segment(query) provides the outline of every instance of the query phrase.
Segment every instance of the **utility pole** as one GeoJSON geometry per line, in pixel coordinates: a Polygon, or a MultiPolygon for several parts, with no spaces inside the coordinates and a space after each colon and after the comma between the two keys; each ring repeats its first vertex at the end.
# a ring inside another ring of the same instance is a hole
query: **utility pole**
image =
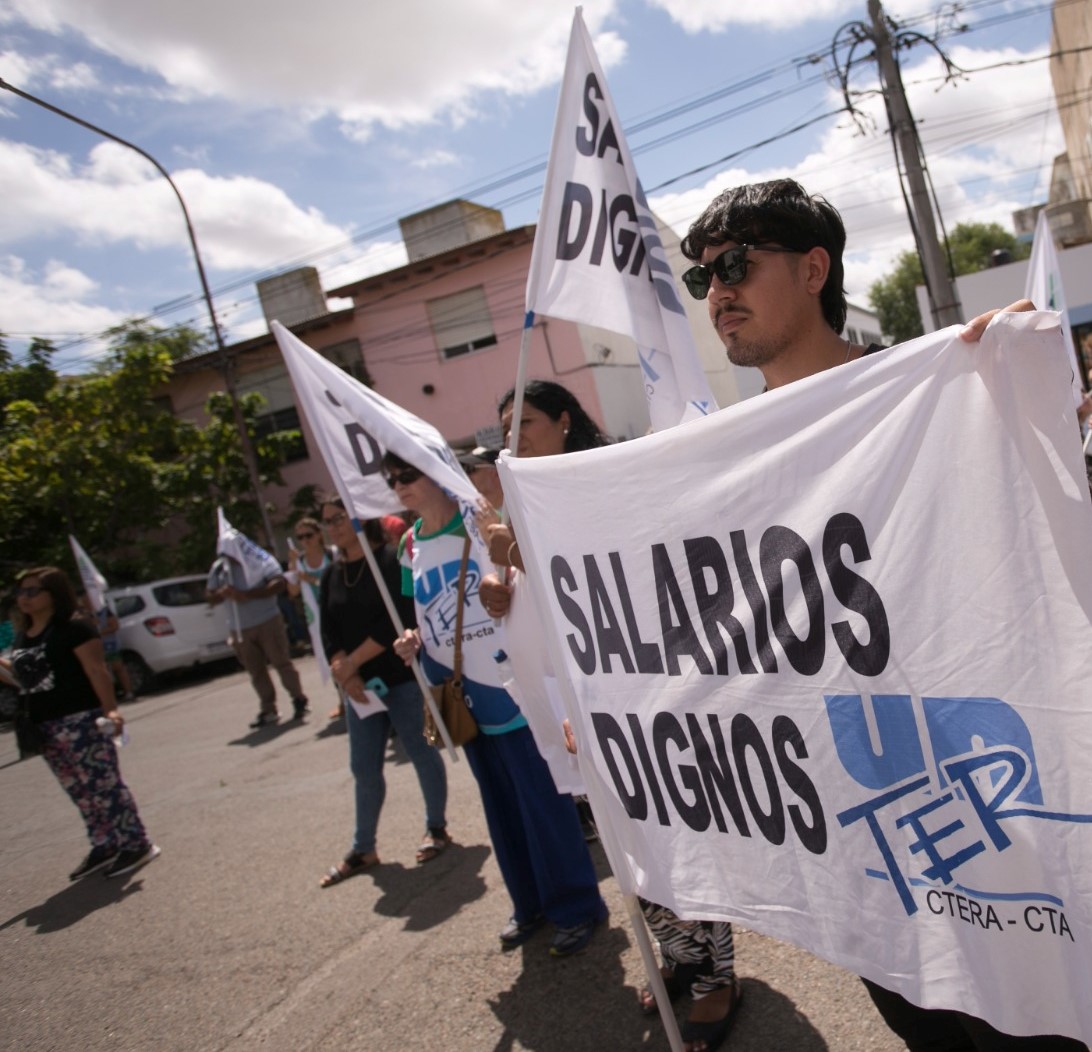
{"type": "Polygon", "coordinates": [[[73,114],[17,88],[0,78],[0,88],[5,89],[58,115],[134,151],[151,163],[166,180],[176,197],[182,211],[203,295],[209,316],[226,391],[229,397],[252,492],[260,512],[268,549],[276,555],[275,536],[261,492],[257,457],[246,426],[238,396],[234,375],[234,364],[226,350],[190,217],[182,195],[166,170],[158,161],[143,149],[73,114]]]}
{"type": "Polygon", "coordinates": [[[934,322],[938,329],[963,322],[962,310],[954,280],[950,275],[937,234],[936,224],[924,172],[922,150],[906,97],[886,18],[880,0],[868,0],[871,29],[870,36],[874,46],[891,133],[909,186],[910,219],[923,269],[934,322]]]}

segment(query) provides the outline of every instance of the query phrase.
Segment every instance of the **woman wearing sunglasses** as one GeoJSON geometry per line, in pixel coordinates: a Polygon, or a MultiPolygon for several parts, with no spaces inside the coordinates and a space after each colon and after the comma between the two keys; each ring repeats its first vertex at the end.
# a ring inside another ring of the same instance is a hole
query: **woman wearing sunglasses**
{"type": "MultiPolygon", "coordinates": [[[[478,785],[497,862],[513,904],[513,916],[499,934],[502,950],[512,950],[526,942],[548,920],[555,926],[549,953],[560,958],[584,949],[607,914],[572,797],[558,792],[524,717],[512,697],[502,688],[497,656],[504,646],[503,637],[477,600],[481,569],[471,552],[465,574],[461,655],[463,688],[480,733],[464,745],[465,756],[478,785]]],[[[404,592],[415,598],[418,629],[406,632],[395,648],[409,664],[417,655],[427,680],[438,685],[452,672],[455,626],[459,603],[459,579],[466,533],[457,503],[432,480],[390,452],[383,461],[388,480],[402,504],[420,516],[405,536],[402,547],[404,592]]]]}
{"type": "MultiPolygon", "coordinates": [[[[729,922],[706,920],[684,921],[666,907],[641,899],[640,904],[646,923],[659,944],[665,988],[672,1002],[688,993],[693,999],[691,1015],[681,1031],[687,1052],[712,1052],[723,1043],[733,1022],[741,988],[735,975],[733,929],[729,922]]],[[[491,558],[500,566],[508,566],[504,581],[494,574],[486,576],[481,588],[484,606],[495,616],[505,616],[512,661],[520,694],[540,692],[543,679],[554,674],[541,645],[543,628],[527,588],[517,540],[509,526],[497,523],[486,514],[478,519],[489,540],[491,558]]],[[[526,384],[516,451],[522,457],[557,455],[606,445],[608,441],[568,389],[554,382],[533,380],[526,384]]],[[[512,445],[513,390],[500,399],[499,414],[507,444],[512,445]]],[[[638,996],[641,1013],[652,1016],[659,1010],[651,990],[645,987],[638,996]]],[[[576,742],[566,720],[564,730],[570,752],[576,750],[576,742]]],[[[549,700],[541,696],[534,704],[548,710],[549,700]]]]}
{"type": "MultiPolygon", "coordinates": [[[[324,649],[334,677],[345,696],[351,770],[354,778],[356,826],[351,851],[319,881],[322,887],[329,887],[379,864],[376,843],[378,820],[385,796],[384,757],[392,725],[413,764],[424,799],[426,832],[415,857],[420,864],[436,858],[450,842],[445,815],[447,796],[446,770],[441,755],[424,739],[422,694],[413,675],[392,649],[397,634],[366,559],[363,547],[340,497],[331,497],[321,506],[322,522],[339,553],[337,561],[325,569],[320,586],[320,620],[324,649]]],[[[401,571],[395,549],[386,543],[380,521],[365,521],[363,532],[404,624],[416,624],[413,601],[401,598],[401,571]]]]}
{"type": "Polygon", "coordinates": [[[68,879],[77,880],[104,869],[107,877],[123,877],[156,858],[161,851],[147,837],[133,798],[120,773],[117,750],[111,739],[121,733],[125,721],[117,710],[113,680],[106,664],[101,639],[91,622],[76,616],[77,603],[74,591],[64,572],[52,566],[25,571],[17,581],[16,633],[9,665],[21,687],[20,704],[26,706],[39,735],[42,757],[79,810],[91,844],[90,852],[68,879]],[[111,724],[103,730],[95,721],[104,716],[111,724]]]}

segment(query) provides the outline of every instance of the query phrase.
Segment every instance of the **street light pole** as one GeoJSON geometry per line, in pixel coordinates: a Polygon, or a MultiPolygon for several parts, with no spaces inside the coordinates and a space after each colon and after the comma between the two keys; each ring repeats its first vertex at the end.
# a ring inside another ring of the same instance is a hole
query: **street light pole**
{"type": "Polygon", "coordinates": [[[150,154],[138,146],[116,135],[46,101],[17,88],[0,77],[0,87],[106,138],[134,151],[148,161],[165,179],[174,193],[182,212],[213,333],[226,391],[229,396],[252,491],[258,505],[268,548],[276,554],[275,536],[261,492],[256,454],[245,424],[234,378],[234,362],[228,355],[216,314],[195,234],[185,202],[178,188],[165,168],[150,154]]]}

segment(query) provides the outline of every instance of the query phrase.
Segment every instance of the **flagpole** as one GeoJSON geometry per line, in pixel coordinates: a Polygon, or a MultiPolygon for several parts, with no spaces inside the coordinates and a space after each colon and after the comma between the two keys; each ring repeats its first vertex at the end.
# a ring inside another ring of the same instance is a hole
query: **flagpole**
{"type": "MultiPolygon", "coordinates": [[[[361,521],[354,516],[351,523],[363,550],[365,558],[382,597],[386,609],[397,634],[400,638],[404,631],[404,625],[374,556],[370,543],[363,531],[361,521]]],[[[429,708],[453,763],[458,761],[458,754],[436,705],[428,682],[415,657],[411,666],[426,703],[429,708]]]]}
{"type": "Polygon", "coordinates": [[[535,315],[533,311],[528,310],[525,315],[524,326],[522,332],[514,390],[512,419],[509,430],[509,454],[513,457],[518,457],[518,443],[519,431],[522,415],[526,377],[526,367],[535,315]]]}

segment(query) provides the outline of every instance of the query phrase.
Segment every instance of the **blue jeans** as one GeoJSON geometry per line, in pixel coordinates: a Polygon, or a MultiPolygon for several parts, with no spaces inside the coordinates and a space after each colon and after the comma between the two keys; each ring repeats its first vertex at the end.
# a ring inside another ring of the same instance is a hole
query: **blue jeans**
{"type": "Polygon", "coordinates": [[[361,719],[350,702],[346,701],[346,715],[350,752],[350,766],[355,784],[356,826],[352,851],[367,855],[375,850],[377,826],[386,791],[383,769],[386,747],[392,723],[415,769],[425,803],[426,827],[438,830],[446,825],[445,813],[447,794],[446,768],[440,752],[427,743],[423,734],[423,697],[415,679],[392,687],[382,700],[389,710],[361,719]]]}

